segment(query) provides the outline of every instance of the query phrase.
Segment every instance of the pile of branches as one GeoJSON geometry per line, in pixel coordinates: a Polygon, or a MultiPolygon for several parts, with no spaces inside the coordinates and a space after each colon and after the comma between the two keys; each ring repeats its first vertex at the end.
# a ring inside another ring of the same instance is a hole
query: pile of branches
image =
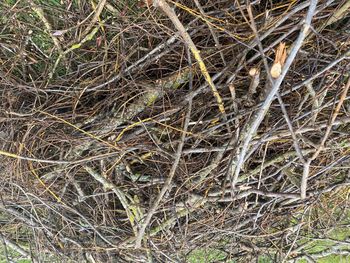
{"type": "Polygon", "coordinates": [[[219,252],[216,260],[250,262],[264,255],[277,262],[349,252],[340,249],[338,243],[322,253],[309,253],[306,247],[314,239],[323,237],[348,217],[349,173],[350,73],[350,42],[349,1],[342,0],[280,1],[121,1],[49,1],[28,0],[24,1],[0,1],[0,86],[1,96],[0,125],[1,237],[6,245],[37,263],[51,257],[55,259],[97,262],[192,262],[191,255],[207,250],[219,252]]]}

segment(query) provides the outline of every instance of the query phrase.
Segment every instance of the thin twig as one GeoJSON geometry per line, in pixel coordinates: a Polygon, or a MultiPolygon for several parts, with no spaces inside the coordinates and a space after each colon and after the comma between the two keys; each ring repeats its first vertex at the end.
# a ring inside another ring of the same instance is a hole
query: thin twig
{"type": "Polygon", "coordinates": [[[136,236],[137,230],[135,222],[136,220],[140,219],[140,214],[139,210],[136,206],[138,205],[134,203],[134,201],[129,195],[125,193],[114,184],[110,182],[99,173],[89,166],[85,165],[84,168],[94,179],[103,185],[103,187],[107,190],[111,190],[116,194],[126,213],[135,234],[136,236]],[[132,206],[137,209],[131,209],[131,205],[132,206]]]}
{"type": "Polygon", "coordinates": [[[303,170],[303,174],[301,182],[301,198],[304,199],[306,198],[307,184],[307,179],[308,181],[310,166],[312,161],[315,160],[324,148],[326,142],[331,132],[334,123],[339,113],[340,109],[344,102],[350,87],[350,78],[348,78],[348,80],[341,95],[340,99],[333,113],[321,142],[317,150],[307,161],[304,165],[303,170]]]}
{"type": "MultiPolygon", "coordinates": [[[[302,153],[298,143],[298,140],[295,133],[290,119],[281,96],[280,95],[278,90],[276,94],[278,100],[283,114],[291,135],[293,140],[294,147],[297,153],[300,160],[304,163],[305,163],[305,159],[302,153]]],[[[265,54],[264,53],[263,47],[259,37],[258,31],[255,23],[253,14],[250,5],[248,5],[247,9],[249,17],[251,21],[251,27],[253,31],[256,36],[256,40],[258,44],[259,49],[265,68],[270,85],[272,86],[274,83],[271,73],[269,69],[265,54]]]]}
{"type": "MultiPolygon", "coordinates": [[[[206,20],[205,21],[208,27],[216,45],[219,49],[220,46],[220,43],[210,23],[206,20]]],[[[198,0],[194,0],[195,3],[200,12],[204,17],[205,15],[205,13],[201,5],[198,0]]],[[[226,62],[222,51],[220,49],[219,53],[224,65],[226,66],[226,62]]]]}
{"type": "Polygon", "coordinates": [[[219,110],[224,116],[226,115],[224,106],[223,101],[211,77],[201,56],[199,51],[184,27],[171,7],[163,0],[154,0],[153,3],[154,6],[159,8],[167,15],[179,32],[181,36],[190,49],[198,63],[202,74],[210,87],[218,105],[219,110]]]}
{"type": "Polygon", "coordinates": [[[346,59],[350,59],[350,49],[349,49],[345,51],[341,56],[330,63],[321,70],[314,74],[310,77],[299,84],[294,86],[291,90],[287,90],[280,95],[284,96],[289,94],[292,92],[297,90],[311,82],[316,79],[324,73],[338,64],[342,61],[346,59]]]}
{"type": "Polygon", "coordinates": [[[302,29],[287,59],[280,76],[274,83],[265,100],[262,106],[258,112],[254,116],[247,127],[247,129],[242,136],[243,136],[241,151],[237,157],[235,168],[232,175],[232,188],[235,188],[236,183],[241,169],[244,163],[247,151],[248,151],[250,142],[267,112],[285,77],[298,52],[302,45],[305,37],[308,31],[311,24],[311,21],[315,11],[317,3],[317,0],[312,0],[302,29]]]}
{"type": "Polygon", "coordinates": [[[84,31],[80,36],[79,42],[87,35],[88,35],[91,30],[96,22],[98,21],[103,10],[106,4],[107,0],[100,0],[95,10],[95,13],[88,26],[89,27],[86,27],[84,31]]]}
{"type": "MultiPolygon", "coordinates": [[[[188,104],[188,110],[186,115],[180,142],[177,148],[175,155],[175,159],[170,171],[168,177],[156,199],[150,208],[145,219],[142,222],[142,224],[138,232],[135,243],[135,248],[140,248],[143,237],[146,229],[150,222],[152,217],[159,205],[165,194],[170,188],[171,184],[181,158],[183,148],[190,120],[191,113],[192,107],[192,100],[190,100],[188,104]]],[[[190,76],[190,83],[192,80],[192,73],[190,76]]]]}

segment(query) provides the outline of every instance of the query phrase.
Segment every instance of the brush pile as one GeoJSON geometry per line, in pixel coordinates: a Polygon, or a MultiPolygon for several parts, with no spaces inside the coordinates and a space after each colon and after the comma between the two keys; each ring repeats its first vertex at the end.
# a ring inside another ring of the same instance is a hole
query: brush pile
{"type": "Polygon", "coordinates": [[[309,260],[336,254],[348,255],[349,236],[340,241],[331,234],[350,225],[349,195],[350,187],[350,91],[350,2],[346,0],[292,1],[199,1],[113,1],[6,0],[0,2],[0,90],[1,94],[0,123],[0,234],[7,251],[12,248],[23,258],[30,258],[35,262],[51,261],[128,262],[252,262],[259,259],[268,262],[292,261],[303,258],[309,260]],[[312,249],[321,241],[328,241],[322,250],[312,249]]]}

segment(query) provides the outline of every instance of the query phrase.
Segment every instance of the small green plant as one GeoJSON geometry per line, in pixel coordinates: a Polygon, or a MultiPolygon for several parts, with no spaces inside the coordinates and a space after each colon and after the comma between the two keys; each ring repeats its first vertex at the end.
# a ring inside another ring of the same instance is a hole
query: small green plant
{"type": "Polygon", "coordinates": [[[226,254],[226,253],[220,250],[211,248],[204,248],[202,249],[198,249],[194,250],[189,254],[187,262],[192,263],[201,263],[220,262],[225,262],[226,254]]]}

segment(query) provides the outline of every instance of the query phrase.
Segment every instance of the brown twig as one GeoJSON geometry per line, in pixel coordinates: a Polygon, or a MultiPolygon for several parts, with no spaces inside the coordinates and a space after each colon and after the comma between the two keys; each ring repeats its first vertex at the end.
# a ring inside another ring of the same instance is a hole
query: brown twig
{"type": "Polygon", "coordinates": [[[165,0],[154,0],[153,5],[160,8],[169,18],[173,23],[179,32],[181,36],[190,49],[198,63],[202,74],[210,87],[218,105],[219,110],[222,114],[226,115],[224,106],[223,101],[213,81],[201,56],[199,51],[196,46],[187,32],[185,28],[169,5],[167,4],[165,0]]]}
{"type": "Polygon", "coordinates": [[[135,248],[140,248],[145,231],[150,222],[152,217],[159,205],[165,194],[170,188],[171,184],[181,158],[183,148],[190,119],[192,107],[192,101],[189,101],[188,108],[185,118],[182,135],[181,134],[181,139],[176,151],[175,156],[174,162],[172,166],[168,176],[161,190],[156,199],[150,208],[145,218],[142,222],[136,238],[135,244],[135,248]]]}
{"type": "Polygon", "coordinates": [[[345,100],[345,99],[350,87],[350,78],[348,78],[348,80],[340,97],[340,99],[333,113],[326,130],[324,135],[319,145],[317,150],[311,157],[307,159],[306,163],[304,164],[302,180],[301,181],[301,198],[304,199],[306,198],[307,184],[311,162],[315,160],[319,155],[324,148],[326,142],[331,132],[334,123],[345,100]]]}
{"type": "Polygon", "coordinates": [[[267,112],[270,106],[282,83],[285,76],[296,56],[310,27],[312,18],[314,14],[316,8],[317,0],[312,0],[305,20],[304,25],[298,37],[293,46],[284,66],[281,74],[279,78],[275,81],[263,103],[260,109],[254,116],[247,127],[247,128],[243,135],[242,146],[241,151],[237,157],[236,163],[232,175],[232,188],[235,188],[238,177],[242,166],[243,166],[244,162],[249,146],[251,140],[267,112]]]}

